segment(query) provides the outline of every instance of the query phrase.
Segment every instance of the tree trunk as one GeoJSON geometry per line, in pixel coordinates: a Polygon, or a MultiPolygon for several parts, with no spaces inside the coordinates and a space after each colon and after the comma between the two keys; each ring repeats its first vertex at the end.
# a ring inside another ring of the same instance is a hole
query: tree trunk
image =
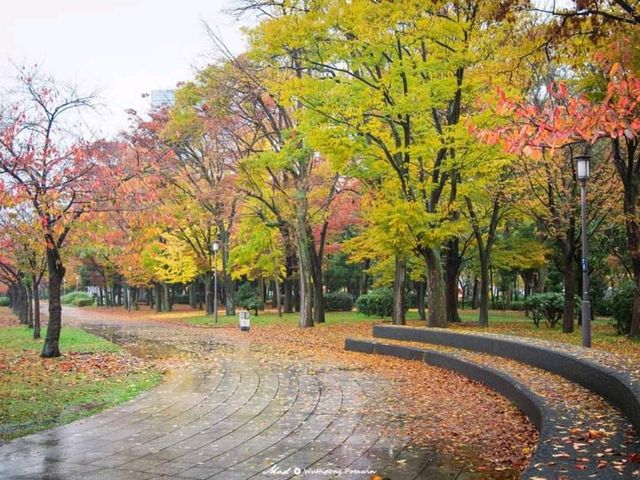
{"type": "Polygon", "coordinates": [[[427,325],[430,327],[447,327],[445,300],[445,290],[442,265],[439,250],[432,248],[426,248],[424,254],[428,270],[427,274],[428,278],[429,302],[428,317],[427,325]]]}
{"type": "Polygon", "coordinates": [[[235,316],[236,313],[235,308],[234,296],[235,294],[235,283],[232,279],[230,274],[226,273],[226,266],[223,275],[223,284],[225,303],[225,314],[228,316],[235,316]]]}
{"type": "Polygon", "coordinates": [[[480,292],[479,317],[478,317],[480,326],[484,327],[488,327],[489,321],[489,295],[490,283],[489,260],[488,255],[484,252],[480,252],[479,258],[480,262],[480,292]]]}
{"type": "Polygon", "coordinates": [[[51,358],[60,356],[59,343],[61,328],[62,310],[61,301],[61,289],[65,273],[65,269],[53,239],[48,239],[48,244],[46,252],[47,262],[48,278],[49,316],[47,332],[41,356],[45,358],[51,358]]]}
{"type": "Polygon", "coordinates": [[[370,269],[370,261],[371,260],[367,259],[363,262],[362,269],[359,284],[358,294],[361,295],[366,294],[368,290],[369,277],[365,270],[370,269]]]}
{"type": "Polygon", "coordinates": [[[154,295],[155,309],[156,313],[161,313],[163,308],[162,301],[162,288],[161,284],[155,282],[154,287],[154,295]]]}
{"type": "Polygon", "coordinates": [[[286,277],[284,281],[284,313],[294,313],[294,287],[295,283],[294,279],[294,275],[296,260],[295,255],[291,254],[286,257],[286,277]]]}
{"type": "Polygon", "coordinates": [[[640,336],[640,226],[636,220],[636,211],[635,204],[631,205],[626,205],[632,201],[625,199],[625,210],[627,213],[626,222],[627,238],[632,264],[635,287],[630,333],[631,338],[640,336]]]}
{"type": "Polygon", "coordinates": [[[24,286],[20,279],[17,284],[16,291],[17,291],[16,298],[16,305],[14,309],[19,319],[20,324],[27,325],[28,323],[28,307],[26,299],[26,290],[24,286]]]}
{"type": "Polygon", "coordinates": [[[405,310],[405,299],[406,277],[407,270],[406,259],[399,255],[395,255],[395,266],[393,290],[393,314],[392,321],[394,325],[406,325],[405,310]]]}
{"type": "Polygon", "coordinates": [[[575,246],[575,242],[573,226],[573,220],[570,228],[567,233],[567,237],[564,241],[563,250],[563,264],[564,270],[563,274],[564,290],[563,330],[563,333],[570,333],[574,331],[575,305],[575,295],[576,281],[574,264],[575,246]]]}
{"type": "Polygon", "coordinates": [[[546,280],[548,273],[548,266],[544,266],[539,269],[538,274],[537,281],[534,282],[535,293],[544,293],[545,289],[546,280]]]}
{"type": "Polygon", "coordinates": [[[168,312],[172,311],[172,307],[170,298],[170,294],[169,285],[165,282],[163,282],[162,285],[162,311],[164,312],[168,312]]]}
{"type": "Polygon", "coordinates": [[[275,293],[276,305],[278,316],[280,319],[282,316],[281,293],[280,290],[280,282],[278,277],[277,274],[274,278],[275,289],[275,293]]]}
{"type": "Polygon", "coordinates": [[[205,309],[206,313],[210,315],[213,314],[213,307],[214,295],[212,287],[212,279],[213,275],[211,272],[207,272],[204,277],[204,284],[205,292],[204,290],[205,305],[205,309]]]}
{"type": "Polygon", "coordinates": [[[453,323],[461,322],[458,311],[458,282],[459,272],[462,260],[459,254],[459,243],[458,239],[452,239],[447,244],[447,248],[445,260],[446,264],[445,272],[446,292],[445,290],[446,305],[447,321],[453,323]]]}
{"type": "Polygon", "coordinates": [[[416,282],[417,298],[417,306],[419,314],[421,320],[426,321],[426,304],[425,300],[426,294],[426,282],[416,282]]]}
{"type": "Polygon", "coordinates": [[[529,317],[530,312],[527,306],[528,304],[526,301],[532,293],[533,285],[533,271],[529,270],[522,273],[524,285],[524,298],[525,302],[524,313],[526,317],[529,317]]]}
{"type": "Polygon", "coordinates": [[[311,269],[309,253],[304,243],[299,247],[299,292],[300,302],[299,313],[300,311],[299,324],[300,327],[312,327],[314,324],[312,308],[312,294],[313,296],[311,275],[310,271],[311,269]]]}
{"type": "Polygon", "coordinates": [[[635,260],[633,261],[634,269],[634,277],[635,289],[632,313],[632,319],[630,331],[630,337],[636,337],[640,336],[640,261],[635,260]]]}
{"type": "Polygon", "coordinates": [[[312,295],[312,282],[309,273],[305,271],[302,265],[303,261],[301,258],[299,289],[300,302],[299,313],[300,313],[299,320],[299,326],[304,328],[313,326],[312,303],[311,305],[312,295]]]}
{"type": "Polygon", "coordinates": [[[324,294],[322,282],[314,280],[313,281],[313,290],[314,294],[313,307],[313,317],[316,324],[325,322],[325,315],[324,294]]]}
{"type": "Polygon", "coordinates": [[[312,298],[314,294],[312,282],[313,268],[311,254],[312,244],[312,240],[309,236],[310,231],[307,217],[308,213],[308,209],[306,193],[303,189],[299,187],[296,192],[295,211],[296,209],[296,238],[297,242],[299,263],[298,270],[300,279],[299,284],[300,288],[299,292],[300,296],[300,309],[299,326],[304,328],[314,326],[314,322],[312,302],[312,298]]]}
{"type": "Polygon", "coordinates": [[[321,232],[319,245],[317,251],[313,234],[309,226],[307,232],[308,244],[312,270],[311,271],[314,290],[314,304],[313,308],[314,324],[325,323],[325,309],[324,300],[323,277],[322,262],[324,247],[324,243],[328,226],[326,221],[321,232]]]}
{"type": "Polygon", "coordinates": [[[473,309],[477,309],[478,307],[478,301],[479,283],[479,279],[475,276],[473,282],[472,297],[471,308],[473,309]]]}
{"type": "Polygon", "coordinates": [[[35,274],[32,278],[32,282],[34,286],[33,293],[34,315],[34,327],[33,338],[37,339],[41,338],[41,329],[40,306],[40,293],[39,291],[40,283],[35,274]]]}
{"type": "Polygon", "coordinates": [[[34,318],[33,301],[33,285],[29,282],[25,287],[26,292],[27,308],[27,324],[29,328],[34,328],[34,321],[33,316],[34,318]]]}

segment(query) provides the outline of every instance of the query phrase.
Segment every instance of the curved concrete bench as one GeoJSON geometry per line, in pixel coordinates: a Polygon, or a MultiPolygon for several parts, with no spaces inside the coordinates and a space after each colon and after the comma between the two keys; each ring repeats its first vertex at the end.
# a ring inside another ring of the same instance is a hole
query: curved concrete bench
{"type": "Polygon", "coordinates": [[[636,429],[640,433],[640,389],[637,383],[627,374],[601,364],[557,350],[542,347],[522,340],[486,335],[479,335],[453,332],[445,330],[396,326],[378,326],[373,327],[373,337],[427,343],[452,347],[480,352],[511,359],[537,367],[559,375],[571,380],[600,395],[624,412],[636,429]]]}
{"type": "MultiPolygon", "coordinates": [[[[540,433],[538,445],[528,467],[521,475],[522,479],[543,478],[547,475],[554,479],[558,472],[547,465],[553,457],[553,449],[550,439],[561,435],[555,421],[555,412],[548,407],[543,398],[536,394],[509,375],[487,366],[482,366],[443,352],[406,346],[384,344],[373,341],[350,339],[345,340],[345,350],[373,354],[377,354],[397,357],[405,359],[422,361],[427,364],[456,372],[470,379],[484,384],[509,399],[523,411],[536,427],[540,433]]],[[[564,460],[553,462],[556,467],[562,467],[564,460]]]]}

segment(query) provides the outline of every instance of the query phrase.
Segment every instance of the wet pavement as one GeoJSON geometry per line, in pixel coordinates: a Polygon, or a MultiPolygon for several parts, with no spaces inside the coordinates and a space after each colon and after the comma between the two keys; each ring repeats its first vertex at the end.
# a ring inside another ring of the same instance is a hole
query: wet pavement
{"type": "Polygon", "coordinates": [[[230,342],[219,332],[154,322],[107,319],[72,308],[64,308],[64,322],[82,324],[87,329],[118,342],[134,353],[166,361],[168,370],[162,385],[125,404],[71,424],[0,445],[0,478],[65,480],[82,479],[268,479],[294,478],[307,479],[371,479],[375,474],[395,480],[467,478],[459,469],[446,465],[430,451],[412,447],[406,439],[393,434],[393,414],[373,413],[369,406],[385,401],[387,381],[361,369],[335,368],[330,365],[315,365],[254,358],[247,344],[230,342]]]}

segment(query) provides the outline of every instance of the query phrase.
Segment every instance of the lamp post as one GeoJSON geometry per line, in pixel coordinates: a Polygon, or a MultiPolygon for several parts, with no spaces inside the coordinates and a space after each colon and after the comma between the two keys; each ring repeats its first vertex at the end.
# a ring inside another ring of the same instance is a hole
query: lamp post
{"type": "Polygon", "coordinates": [[[217,254],[219,247],[218,241],[213,241],[212,245],[212,249],[214,256],[214,267],[213,265],[214,273],[214,301],[213,305],[214,323],[218,323],[217,300],[217,254]]]}
{"type": "Polygon", "coordinates": [[[591,347],[591,313],[589,295],[589,276],[588,253],[587,222],[587,181],[590,175],[590,154],[576,156],[577,168],[577,177],[580,185],[581,199],[581,225],[582,247],[582,260],[581,264],[582,270],[583,289],[582,296],[582,347],[591,347]]]}

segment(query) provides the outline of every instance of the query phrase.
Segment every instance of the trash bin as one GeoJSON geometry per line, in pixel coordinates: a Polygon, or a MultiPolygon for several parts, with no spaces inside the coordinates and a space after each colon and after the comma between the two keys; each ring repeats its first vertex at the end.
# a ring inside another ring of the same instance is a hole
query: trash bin
{"type": "Polygon", "coordinates": [[[243,311],[239,312],[239,326],[241,331],[249,331],[250,329],[250,316],[248,311],[243,311]]]}

